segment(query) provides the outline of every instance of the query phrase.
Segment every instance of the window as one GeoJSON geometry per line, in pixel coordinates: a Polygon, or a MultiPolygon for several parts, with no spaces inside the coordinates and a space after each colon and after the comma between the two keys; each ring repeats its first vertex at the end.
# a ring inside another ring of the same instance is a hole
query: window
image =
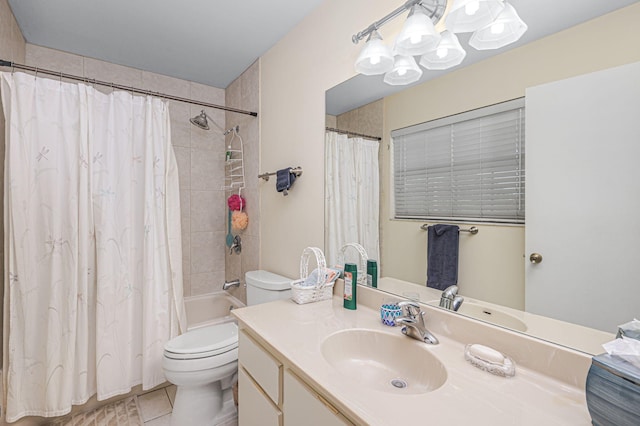
{"type": "Polygon", "coordinates": [[[493,222],[506,223],[524,223],[525,196],[524,157],[525,136],[524,99],[523,98],[392,131],[393,157],[393,187],[396,218],[414,218],[434,220],[493,222]]]}

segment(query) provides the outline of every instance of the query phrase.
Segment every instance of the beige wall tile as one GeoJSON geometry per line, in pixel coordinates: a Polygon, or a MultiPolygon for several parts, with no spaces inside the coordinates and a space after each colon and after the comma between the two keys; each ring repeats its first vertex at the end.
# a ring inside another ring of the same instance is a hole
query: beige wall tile
{"type": "Polygon", "coordinates": [[[325,114],[325,126],[328,127],[333,128],[337,128],[337,118],[336,116],[327,114],[326,116],[325,114]]]}
{"type": "Polygon", "coordinates": [[[227,87],[226,92],[226,106],[238,109],[241,109],[241,76],[235,80],[227,87]]]}
{"type": "Polygon", "coordinates": [[[224,271],[217,271],[219,272],[198,273],[192,275],[192,287],[191,291],[193,296],[214,292],[221,291],[224,283],[224,271]]]}
{"type": "Polygon", "coordinates": [[[14,57],[14,46],[16,43],[14,32],[15,19],[8,4],[7,0],[0,0],[0,58],[12,61],[17,61],[14,57]]]}
{"type": "Polygon", "coordinates": [[[174,146],[191,147],[191,128],[195,127],[190,123],[191,113],[190,105],[185,103],[174,101],[169,101],[169,108],[171,120],[171,131],[172,145],[174,146]]]}
{"type": "Polygon", "coordinates": [[[39,67],[74,75],[80,76],[84,76],[84,61],[82,56],[30,44],[26,44],[26,63],[31,66],[39,67]]]}
{"type": "Polygon", "coordinates": [[[240,134],[245,142],[244,145],[244,159],[246,182],[247,188],[251,188],[258,189],[259,181],[257,177],[261,172],[259,169],[259,160],[260,156],[259,145],[259,123],[257,119],[253,119],[240,127],[240,134]]]}
{"type": "Polygon", "coordinates": [[[191,190],[220,190],[224,183],[224,171],[223,166],[224,162],[223,153],[220,153],[207,150],[199,150],[191,149],[191,190]]]}
{"type": "Polygon", "coordinates": [[[191,149],[185,147],[175,146],[173,147],[176,159],[178,169],[179,179],[179,186],[181,190],[185,189],[189,189],[191,186],[191,149]]]}
{"type": "Polygon", "coordinates": [[[225,106],[225,90],[218,88],[201,84],[194,82],[190,82],[190,89],[191,93],[190,95],[190,99],[209,103],[222,106],[225,106]]]}
{"type": "Polygon", "coordinates": [[[191,232],[191,274],[209,272],[224,271],[225,265],[225,250],[226,252],[225,240],[226,232],[191,232]]]}
{"type": "Polygon", "coordinates": [[[241,100],[240,104],[241,108],[252,111],[256,111],[259,107],[259,62],[255,61],[240,77],[241,83],[241,100]]]}
{"type": "Polygon", "coordinates": [[[141,87],[146,90],[189,99],[190,95],[190,82],[172,77],[167,76],[145,71],[141,71],[141,87]]]}
{"type": "Polygon", "coordinates": [[[226,232],[226,218],[221,218],[219,211],[224,208],[225,202],[225,195],[223,191],[192,191],[191,214],[190,220],[191,232],[201,232],[205,231],[222,232],[226,232]]]}
{"type": "Polygon", "coordinates": [[[26,43],[12,12],[6,0],[0,0],[0,53],[2,54],[1,58],[7,60],[22,64],[25,64],[26,43]]]}
{"type": "Polygon", "coordinates": [[[259,238],[251,236],[244,236],[243,241],[243,246],[241,264],[243,274],[248,271],[255,270],[259,269],[259,238]]]}
{"type": "Polygon", "coordinates": [[[137,88],[142,88],[142,71],[132,68],[111,63],[91,58],[85,57],[84,60],[84,69],[83,76],[94,79],[125,86],[137,88]]]}
{"type": "Polygon", "coordinates": [[[243,197],[245,198],[247,205],[245,212],[247,213],[249,220],[247,228],[243,231],[243,235],[259,237],[259,219],[260,215],[259,196],[258,190],[254,188],[249,188],[243,192],[243,197]]]}

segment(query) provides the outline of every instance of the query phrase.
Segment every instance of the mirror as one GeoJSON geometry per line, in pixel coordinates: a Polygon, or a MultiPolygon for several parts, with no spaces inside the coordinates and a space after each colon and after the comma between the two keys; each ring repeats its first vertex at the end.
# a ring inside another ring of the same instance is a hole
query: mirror
{"type": "MultiPolygon", "coordinates": [[[[426,233],[419,228],[426,221],[392,220],[390,194],[390,170],[389,135],[392,130],[401,128],[523,96],[527,88],[640,60],[629,35],[616,41],[620,54],[597,59],[584,50],[584,45],[592,42],[604,45],[612,42],[618,30],[631,31],[629,22],[624,20],[624,11],[619,11],[514,50],[453,71],[445,75],[395,93],[351,111],[327,116],[327,126],[382,137],[379,154],[380,172],[380,289],[406,298],[409,293],[419,292],[421,301],[438,305],[441,292],[426,287],[426,233]],[[573,52],[570,61],[567,52],[573,52]]],[[[594,354],[603,352],[600,344],[614,338],[615,330],[603,331],[526,312],[525,264],[525,226],[466,223],[460,227],[478,226],[478,235],[460,234],[459,288],[465,299],[459,313],[486,321],[585,352],[594,354]]],[[[358,77],[328,90],[327,105],[334,105],[337,97],[357,98],[355,93],[344,94],[351,87],[363,87],[363,80],[377,77],[358,77]]],[[[597,314],[603,309],[600,305],[580,307],[597,314]]]]}

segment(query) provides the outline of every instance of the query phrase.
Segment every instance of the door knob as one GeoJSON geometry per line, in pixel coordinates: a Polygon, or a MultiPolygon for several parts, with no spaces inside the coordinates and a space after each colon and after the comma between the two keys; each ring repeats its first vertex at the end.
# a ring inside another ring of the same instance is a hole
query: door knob
{"type": "Polygon", "coordinates": [[[536,264],[541,263],[543,258],[541,254],[537,253],[532,253],[529,258],[531,263],[536,264]]]}

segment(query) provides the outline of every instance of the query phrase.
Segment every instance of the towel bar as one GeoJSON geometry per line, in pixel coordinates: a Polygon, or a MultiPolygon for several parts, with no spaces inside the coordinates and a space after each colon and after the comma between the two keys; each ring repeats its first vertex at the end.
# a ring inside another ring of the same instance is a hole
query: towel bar
{"type": "MultiPolygon", "coordinates": [[[[477,234],[479,231],[479,230],[476,226],[472,226],[468,229],[464,229],[460,228],[459,231],[462,232],[468,232],[472,234],[473,235],[477,234]]],[[[420,227],[421,229],[426,231],[429,227],[431,225],[424,223],[426,224],[421,225],[420,227]]]]}
{"type": "MultiPolygon", "coordinates": [[[[302,167],[298,166],[299,167],[291,168],[290,173],[295,174],[296,177],[299,177],[302,173],[303,172],[302,167]]],[[[269,177],[278,173],[276,172],[273,172],[269,173],[265,173],[258,175],[258,178],[264,179],[265,181],[269,181],[269,177]]]]}

